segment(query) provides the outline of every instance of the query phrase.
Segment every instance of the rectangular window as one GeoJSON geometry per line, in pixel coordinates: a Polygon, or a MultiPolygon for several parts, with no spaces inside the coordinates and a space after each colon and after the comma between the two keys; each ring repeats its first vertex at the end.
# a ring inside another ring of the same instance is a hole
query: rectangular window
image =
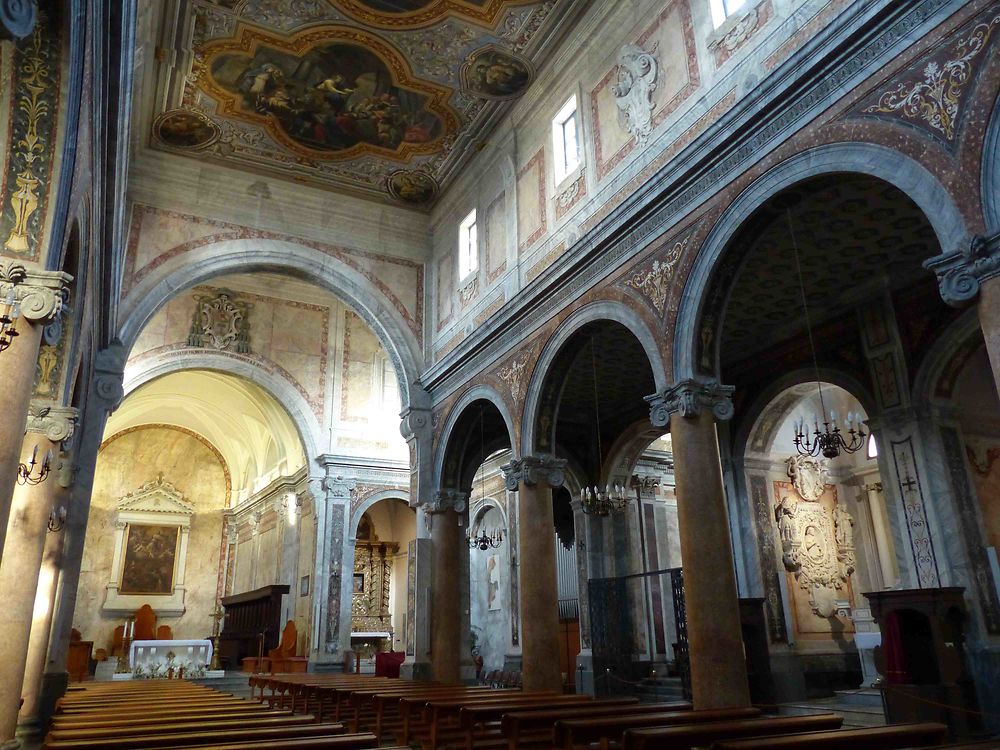
{"type": "Polygon", "coordinates": [[[460,223],[459,238],[459,281],[463,281],[478,269],[478,248],[476,211],[474,210],[460,223]]]}
{"type": "Polygon", "coordinates": [[[747,0],[711,0],[712,11],[714,24],[717,29],[720,26],[731,16],[744,8],[747,4],[747,0]]]}
{"type": "Polygon", "coordinates": [[[557,185],[576,170],[580,162],[578,135],[578,121],[576,96],[574,95],[566,103],[553,120],[552,125],[553,134],[555,180],[557,185]]]}

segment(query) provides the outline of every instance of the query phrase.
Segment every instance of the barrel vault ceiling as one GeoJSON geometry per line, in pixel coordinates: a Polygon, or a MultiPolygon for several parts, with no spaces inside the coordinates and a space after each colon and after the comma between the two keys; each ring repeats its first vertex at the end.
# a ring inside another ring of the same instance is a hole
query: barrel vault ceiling
{"type": "Polygon", "coordinates": [[[157,151],[423,208],[430,206],[508,108],[527,90],[570,16],[585,4],[579,0],[167,0],[149,4],[140,25],[138,64],[148,66],[139,98],[140,145],[157,151]]]}

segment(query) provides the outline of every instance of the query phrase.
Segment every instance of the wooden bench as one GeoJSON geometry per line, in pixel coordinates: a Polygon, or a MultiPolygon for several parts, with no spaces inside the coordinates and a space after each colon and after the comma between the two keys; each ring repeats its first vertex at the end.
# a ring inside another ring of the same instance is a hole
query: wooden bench
{"type": "MultiPolygon", "coordinates": [[[[245,721],[249,719],[275,718],[292,716],[290,711],[264,709],[258,712],[209,713],[205,714],[179,714],[162,717],[131,718],[118,720],[111,718],[68,724],[53,725],[48,734],[52,738],[71,737],[70,733],[77,733],[91,731],[100,731],[127,727],[136,728],[161,725],[168,722],[175,725],[186,724],[199,726],[209,721],[221,721],[232,720],[245,721]]],[[[74,737],[84,736],[80,734],[73,734],[74,737]]]]}
{"type": "Polygon", "coordinates": [[[803,750],[815,748],[819,750],[838,750],[845,748],[852,750],[897,750],[903,748],[923,748],[938,744],[947,738],[947,726],[937,723],[920,723],[895,725],[862,729],[842,729],[834,731],[811,732],[787,736],[737,740],[718,742],[713,745],[713,750],[803,750]]]}
{"type": "MultiPolygon", "coordinates": [[[[222,743],[198,746],[198,750],[288,750],[304,748],[311,750],[366,750],[378,747],[372,734],[368,733],[323,737],[303,738],[295,741],[293,746],[279,741],[246,742],[238,743],[222,743]]],[[[175,746],[163,750],[188,750],[188,746],[175,746]]],[[[379,748],[379,750],[412,750],[406,746],[398,748],[379,748]]]]}
{"type": "Polygon", "coordinates": [[[688,750],[710,746],[714,743],[729,739],[758,737],[837,729],[842,725],[842,717],[834,714],[819,714],[821,715],[734,720],[642,729],[629,729],[624,733],[623,750],[688,750]]]}
{"type": "MultiPolygon", "coordinates": [[[[259,716],[255,715],[231,717],[208,717],[196,721],[186,720],[178,721],[173,717],[157,720],[142,724],[129,723],[95,727],[51,729],[46,739],[54,741],[105,738],[151,734],[161,734],[167,732],[185,732],[210,728],[229,729],[302,725],[315,720],[308,715],[292,715],[289,711],[274,715],[270,711],[267,715],[259,716]]],[[[338,724],[341,733],[346,731],[344,727],[338,724]]]]}
{"type": "Polygon", "coordinates": [[[595,743],[601,743],[605,748],[610,740],[619,741],[626,730],[638,727],[655,727],[729,720],[755,718],[761,714],[758,708],[733,708],[695,711],[689,710],[646,714],[560,720],[556,722],[553,728],[553,746],[569,749],[579,746],[585,747],[595,743]]]}
{"type": "Polygon", "coordinates": [[[501,720],[501,731],[507,742],[509,750],[517,750],[522,737],[532,737],[544,733],[548,745],[552,745],[553,729],[557,721],[615,716],[632,716],[650,713],[689,711],[693,708],[690,703],[683,702],[639,704],[635,698],[597,701],[583,707],[576,706],[564,708],[533,710],[528,709],[505,713],[501,720]]]}
{"type": "Polygon", "coordinates": [[[460,739],[464,734],[460,729],[459,717],[462,709],[473,706],[503,706],[508,710],[532,707],[551,707],[593,701],[589,695],[563,695],[551,692],[529,693],[522,692],[516,698],[512,696],[468,696],[457,699],[431,700],[426,703],[423,714],[425,722],[415,733],[422,746],[431,750],[436,750],[442,741],[460,739]]]}
{"type": "Polygon", "coordinates": [[[77,740],[54,740],[43,745],[46,750],[133,750],[180,746],[195,746],[219,742],[260,741],[269,739],[283,741],[289,744],[296,743],[301,738],[321,736],[343,735],[343,726],[338,724],[317,724],[308,716],[309,721],[267,726],[238,726],[227,728],[210,725],[195,730],[184,726],[185,731],[176,731],[176,727],[164,725],[158,733],[128,734],[120,736],[107,736],[77,740]]]}

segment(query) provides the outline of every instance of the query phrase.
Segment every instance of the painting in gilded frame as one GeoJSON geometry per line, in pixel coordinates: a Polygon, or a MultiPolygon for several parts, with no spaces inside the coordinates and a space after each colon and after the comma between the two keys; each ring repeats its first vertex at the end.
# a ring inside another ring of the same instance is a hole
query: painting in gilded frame
{"type": "Polygon", "coordinates": [[[180,533],[180,526],[166,526],[129,524],[125,541],[123,566],[119,592],[123,594],[166,595],[172,594],[175,568],[178,552],[180,533]]]}

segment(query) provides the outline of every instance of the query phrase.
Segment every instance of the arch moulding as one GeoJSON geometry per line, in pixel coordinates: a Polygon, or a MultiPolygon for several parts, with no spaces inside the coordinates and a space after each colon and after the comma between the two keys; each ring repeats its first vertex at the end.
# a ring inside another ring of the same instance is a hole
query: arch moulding
{"type": "Polygon", "coordinates": [[[421,406],[427,398],[416,384],[422,367],[422,354],[417,337],[388,297],[363,274],[329,255],[306,245],[285,240],[256,239],[229,239],[201,246],[169,259],[142,279],[129,291],[122,304],[123,313],[119,336],[127,348],[131,348],[139,334],[159,309],[177,294],[221,275],[259,271],[277,272],[308,281],[329,291],[360,316],[376,335],[391,359],[399,381],[403,410],[412,405],[421,406]]]}
{"type": "MultiPolygon", "coordinates": [[[[289,382],[247,362],[209,351],[205,351],[189,356],[159,358],[140,363],[138,368],[127,367],[124,385],[125,398],[143,385],[168,374],[192,370],[208,370],[231,375],[247,380],[262,388],[285,409],[297,430],[307,457],[307,465],[312,469],[316,467],[315,461],[324,451],[323,431],[315,414],[300,392],[289,382]]],[[[322,472],[310,469],[309,476],[322,477],[322,472]]]]}
{"type": "Polygon", "coordinates": [[[521,444],[523,453],[530,454],[536,444],[536,425],[541,396],[541,390],[554,360],[570,337],[586,324],[598,321],[611,321],[619,323],[631,332],[641,344],[653,373],[656,392],[662,391],[671,385],[666,381],[666,371],[661,353],[654,334],[640,315],[623,303],[609,300],[602,300],[585,305],[568,317],[546,341],[528,382],[521,426],[521,444]]]}
{"type": "Polygon", "coordinates": [[[349,542],[353,543],[357,541],[357,532],[360,521],[365,513],[378,502],[389,499],[398,499],[406,503],[410,508],[410,494],[408,490],[392,488],[380,491],[373,494],[366,498],[356,509],[352,510],[350,520],[350,531],[349,542]]]}
{"type": "MultiPolygon", "coordinates": [[[[702,303],[709,291],[714,273],[734,238],[752,214],[771,198],[783,190],[812,177],[841,173],[865,174],[891,184],[910,198],[922,211],[933,228],[942,252],[949,252],[967,247],[971,237],[965,222],[952,197],[930,172],[914,159],[883,146],[856,142],[826,145],[797,154],[776,166],[749,185],[724,212],[703,243],[686,282],[680,301],[673,353],[676,377],[678,381],[699,376],[697,364],[697,351],[702,303]]],[[[716,351],[714,370],[718,372],[718,351],[716,351]]]]}
{"type": "Polygon", "coordinates": [[[434,452],[434,466],[433,473],[434,489],[440,489],[444,480],[444,463],[455,426],[467,407],[478,400],[484,400],[490,402],[497,408],[503,419],[507,429],[512,451],[512,459],[515,442],[514,438],[517,433],[514,422],[504,399],[493,387],[483,384],[478,384],[465,391],[449,411],[434,452]]]}

